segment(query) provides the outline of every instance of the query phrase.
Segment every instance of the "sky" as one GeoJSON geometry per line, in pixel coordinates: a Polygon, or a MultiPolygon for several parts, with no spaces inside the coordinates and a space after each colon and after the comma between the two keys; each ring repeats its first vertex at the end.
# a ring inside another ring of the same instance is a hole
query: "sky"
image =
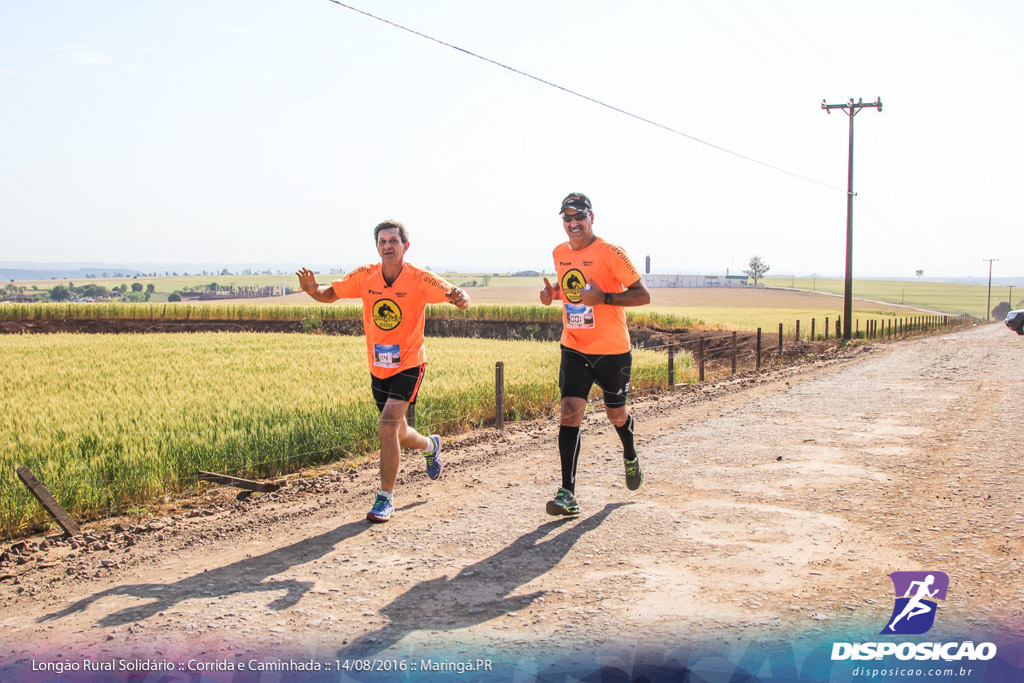
{"type": "Polygon", "coordinates": [[[739,274],[756,254],[777,274],[842,276],[845,266],[849,117],[820,105],[882,99],[882,110],[863,108],[854,119],[854,276],[945,278],[987,275],[991,258],[994,276],[1024,276],[1023,166],[1024,56],[1024,3],[1013,1],[834,0],[522,0],[504,4],[466,0],[351,0],[351,6],[457,47],[460,51],[326,0],[226,0],[150,3],[122,0],[3,0],[0,33],[0,261],[135,263],[287,263],[349,267],[377,260],[371,229],[386,218],[402,221],[411,232],[408,261],[424,267],[498,272],[551,269],[551,249],[565,238],[557,209],[567,192],[586,192],[594,203],[595,233],[625,248],[639,268],[650,255],[652,272],[739,274]],[[469,55],[466,50],[547,83],[469,55]]]}

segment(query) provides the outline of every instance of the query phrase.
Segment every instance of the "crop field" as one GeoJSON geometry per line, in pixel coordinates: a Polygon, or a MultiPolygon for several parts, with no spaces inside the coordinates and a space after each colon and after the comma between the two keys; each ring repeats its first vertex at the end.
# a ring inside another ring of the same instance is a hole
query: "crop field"
{"type": "MultiPolygon", "coordinates": [[[[377,448],[377,413],[372,403],[363,337],[321,335],[236,333],[167,334],[97,335],[61,334],[0,336],[0,520],[0,538],[39,528],[47,517],[13,473],[17,466],[28,465],[72,515],[82,521],[150,502],[166,494],[193,490],[199,469],[246,477],[270,477],[313,465],[346,460],[377,448]]],[[[430,337],[427,341],[428,367],[417,408],[417,426],[426,432],[456,433],[494,420],[494,364],[504,362],[506,420],[522,419],[550,414],[557,401],[558,343],[430,337]]],[[[663,352],[635,350],[633,384],[637,392],[666,385],[668,359],[663,352]]],[[[685,378],[689,358],[676,356],[677,372],[685,378]]]]}
{"type": "MultiPolygon", "coordinates": [[[[980,319],[986,319],[986,307],[989,302],[987,285],[931,282],[927,281],[855,279],[853,283],[853,296],[859,298],[917,307],[952,314],[968,314],[980,319]]],[[[768,278],[764,280],[768,286],[785,287],[842,295],[845,281],[840,278],[768,278]]],[[[1014,300],[1011,308],[1019,308],[1024,305],[1024,292],[1019,287],[1014,295],[1007,286],[992,286],[991,304],[993,308],[1001,302],[1009,302],[1010,298],[1014,300]]]]}
{"type": "MultiPolygon", "coordinates": [[[[0,306],[0,321],[86,320],[99,319],[150,320],[155,321],[247,321],[251,320],[278,321],[302,321],[312,319],[323,321],[339,321],[362,320],[362,305],[352,303],[288,305],[275,306],[237,302],[209,304],[189,303],[119,303],[46,303],[12,304],[0,306]]],[[[447,304],[427,305],[426,312],[427,318],[520,322],[556,322],[561,320],[561,308],[557,306],[503,304],[473,305],[465,312],[447,304]]],[[[645,307],[628,311],[627,315],[633,323],[666,327],[681,327],[691,323],[668,313],[653,311],[645,307]]]]}

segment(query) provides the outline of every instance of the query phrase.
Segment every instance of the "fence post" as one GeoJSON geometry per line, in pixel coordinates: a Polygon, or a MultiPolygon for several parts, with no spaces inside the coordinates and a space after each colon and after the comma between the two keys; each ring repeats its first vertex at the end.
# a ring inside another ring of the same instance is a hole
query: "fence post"
{"type": "Polygon", "coordinates": [[[783,348],[783,324],[779,322],[778,343],[778,355],[780,362],[782,358],[783,348]]]}
{"type": "Polygon", "coordinates": [[[811,327],[810,336],[809,340],[812,342],[815,341],[816,323],[816,319],[812,317],[811,322],[811,327]]]}
{"type": "Polygon", "coordinates": [[[705,338],[702,336],[699,341],[699,381],[704,383],[705,377],[705,338]]]}
{"type": "Polygon", "coordinates": [[[415,428],[416,417],[415,414],[415,404],[410,404],[407,409],[406,416],[406,421],[409,427],[415,428]]]}
{"type": "Polygon", "coordinates": [[[500,430],[504,430],[504,369],[503,362],[499,361],[495,365],[495,412],[496,410],[495,423],[496,429],[500,430]]]}
{"type": "Polygon", "coordinates": [[[733,330],[732,334],[731,347],[731,374],[736,374],[737,366],[737,332],[733,330]]]}
{"type": "Polygon", "coordinates": [[[761,367],[762,336],[762,332],[761,327],[757,328],[756,345],[756,370],[760,371],[761,367]]]}
{"type": "Polygon", "coordinates": [[[838,341],[842,335],[841,328],[841,316],[837,316],[835,323],[835,336],[838,341]]]}
{"type": "Polygon", "coordinates": [[[797,342],[801,341],[800,340],[800,321],[796,319],[795,335],[794,340],[797,342]]]}
{"type": "Polygon", "coordinates": [[[674,389],[675,384],[674,361],[674,345],[670,344],[668,347],[668,386],[670,390],[674,389]]]}
{"type": "Polygon", "coordinates": [[[826,342],[829,338],[829,318],[827,317],[825,318],[824,331],[824,338],[826,342]]]}

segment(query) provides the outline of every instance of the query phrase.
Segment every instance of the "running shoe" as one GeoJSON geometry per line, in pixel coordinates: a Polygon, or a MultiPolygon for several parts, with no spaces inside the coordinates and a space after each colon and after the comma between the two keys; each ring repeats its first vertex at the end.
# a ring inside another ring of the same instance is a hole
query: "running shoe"
{"type": "Polygon", "coordinates": [[[426,461],[426,470],[430,479],[435,480],[441,475],[443,468],[443,464],[440,458],[441,446],[441,441],[440,436],[435,434],[427,438],[434,443],[434,451],[429,454],[424,453],[426,461]]]}
{"type": "Polygon", "coordinates": [[[563,487],[558,490],[554,499],[546,503],[546,512],[550,515],[557,516],[561,515],[566,516],[575,516],[580,514],[580,509],[576,499],[573,493],[563,487]]]}
{"type": "Polygon", "coordinates": [[[394,512],[393,502],[385,494],[378,493],[372,508],[367,514],[367,520],[371,522],[378,523],[386,522],[390,519],[394,512]]]}
{"type": "Polygon", "coordinates": [[[632,491],[639,489],[643,483],[643,473],[639,463],[639,459],[635,457],[632,461],[628,460],[624,460],[626,480],[627,488],[632,491]]]}

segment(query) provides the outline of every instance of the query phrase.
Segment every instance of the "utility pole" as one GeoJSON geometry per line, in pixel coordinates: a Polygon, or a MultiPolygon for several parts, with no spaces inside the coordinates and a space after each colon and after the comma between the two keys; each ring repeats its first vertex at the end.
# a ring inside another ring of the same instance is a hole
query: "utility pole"
{"type": "Polygon", "coordinates": [[[851,338],[852,302],[852,267],[853,245],[853,201],[854,197],[853,184],[854,119],[855,115],[864,107],[875,108],[880,112],[882,108],[882,103],[879,97],[875,102],[864,104],[862,98],[856,102],[851,98],[847,104],[828,104],[823,100],[821,106],[829,115],[832,109],[842,109],[849,117],[849,136],[847,210],[846,271],[844,293],[843,338],[848,342],[851,338]]]}
{"type": "Polygon", "coordinates": [[[990,321],[991,309],[991,291],[992,269],[992,264],[994,261],[998,261],[998,259],[981,259],[989,262],[988,294],[988,300],[986,308],[986,322],[990,321]]]}

